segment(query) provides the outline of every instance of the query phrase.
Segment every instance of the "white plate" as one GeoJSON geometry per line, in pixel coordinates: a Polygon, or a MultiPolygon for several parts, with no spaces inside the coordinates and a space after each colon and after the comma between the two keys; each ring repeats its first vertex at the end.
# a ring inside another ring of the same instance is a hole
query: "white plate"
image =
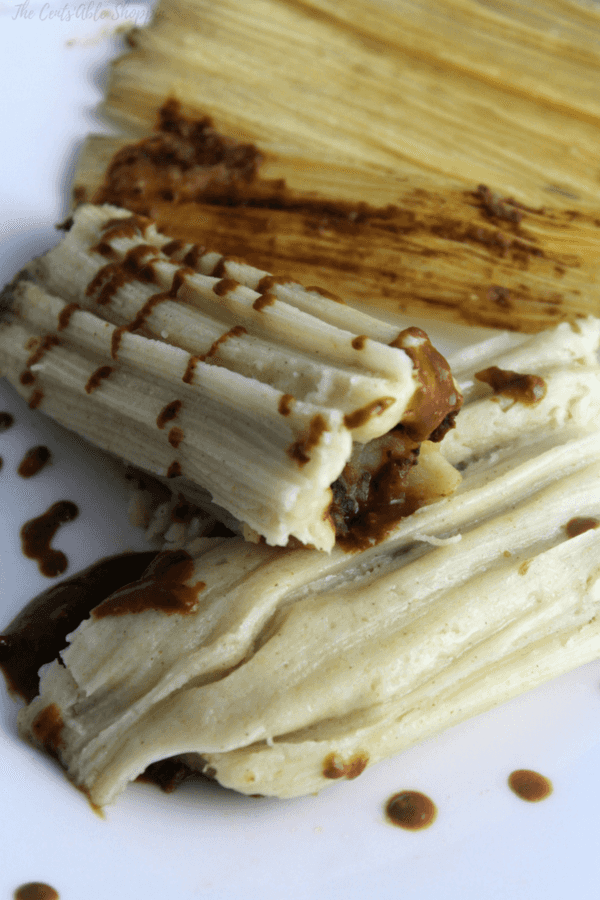
{"type": "MultiPolygon", "coordinates": [[[[319,796],[288,802],[244,798],[211,785],[186,785],[170,796],[136,783],[102,821],[53,764],[17,738],[15,723],[17,707],[2,687],[0,714],[0,795],[1,801],[0,900],[10,900],[17,885],[36,880],[53,884],[63,900],[230,898],[354,900],[363,897],[461,900],[597,898],[598,894],[598,814],[600,803],[600,664],[592,664],[369,770],[357,780],[333,785],[319,796]],[[429,829],[408,833],[385,822],[384,803],[391,794],[404,789],[422,790],[436,802],[439,816],[429,829]],[[516,768],[532,768],[553,780],[554,794],[539,804],[527,804],[507,788],[507,775],[516,768]]],[[[100,127],[94,112],[105,83],[107,61],[117,51],[118,39],[105,35],[133,14],[145,18],[147,9],[106,4],[22,3],[0,3],[0,123],[0,284],[4,283],[33,255],[47,249],[58,237],[52,225],[66,215],[66,196],[75,153],[85,134],[100,127]]],[[[0,380],[0,411],[12,411],[16,424],[0,438],[0,626],[8,622],[21,606],[49,583],[20,552],[19,531],[24,522],[61,498],[78,502],[80,518],[62,529],[54,544],[68,554],[71,572],[106,554],[145,546],[141,535],[126,523],[126,488],[104,457],[29,409],[0,380]],[[54,463],[28,482],[14,475],[25,450],[39,443],[51,448],[54,463]]]]}

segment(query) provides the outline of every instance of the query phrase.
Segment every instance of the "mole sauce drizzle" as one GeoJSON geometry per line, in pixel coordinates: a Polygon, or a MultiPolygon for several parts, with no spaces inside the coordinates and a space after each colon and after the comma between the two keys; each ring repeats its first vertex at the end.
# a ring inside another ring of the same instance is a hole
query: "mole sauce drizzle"
{"type": "Polygon", "coordinates": [[[185,550],[169,550],[159,553],[148,568],[143,579],[118,590],[93,610],[92,615],[97,619],[106,617],[137,613],[148,610],[153,610],[168,614],[184,614],[194,611],[198,601],[198,595],[207,585],[200,580],[191,586],[185,583],[194,573],[194,562],[185,550]]]}
{"type": "Polygon", "coordinates": [[[507,370],[502,370],[494,365],[475,374],[476,379],[488,384],[493,390],[495,395],[501,395],[514,401],[529,405],[535,404],[541,401],[545,396],[547,389],[546,383],[542,377],[529,374],[522,374],[507,370]]]}
{"type": "Polygon", "coordinates": [[[11,690],[29,702],[37,695],[39,684],[38,671],[41,666],[55,659],[67,645],[66,637],[107,597],[131,582],[138,580],[157,555],[154,551],[138,553],[128,553],[104,559],[43,592],[33,599],[3,631],[0,637],[0,667],[11,690]]]}
{"type": "Polygon", "coordinates": [[[16,889],[14,893],[14,900],[59,900],[59,894],[54,888],[47,884],[38,882],[32,882],[23,885],[16,889]]]}
{"type": "Polygon", "coordinates": [[[529,802],[537,802],[544,799],[550,795],[553,789],[551,781],[537,772],[523,769],[514,771],[509,775],[508,782],[510,788],[518,797],[529,802]]]}
{"type": "Polygon", "coordinates": [[[25,523],[21,530],[22,551],[27,558],[35,559],[42,574],[48,577],[55,577],[61,574],[66,570],[68,563],[65,554],[52,548],[50,542],[61,525],[74,520],[77,516],[79,511],[77,506],[69,501],[59,501],[51,506],[44,514],[25,523]]]}
{"type": "Polygon", "coordinates": [[[34,476],[46,466],[51,460],[51,454],[48,448],[44,446],[37,446],[32,448],[28,451],[19,465],[17,471],[18,475],[24,478],[29,478],[34,476]]]}
{"type": "Polygon", "coordinates": [[[427,827],[432,824],[435,819],[437,812],[436,806],[430,798],[418,791],[403,791],[393,795],[388,801],[385,809],[388,820],[393,824],[408,830],[419,830],[427,827]]]}

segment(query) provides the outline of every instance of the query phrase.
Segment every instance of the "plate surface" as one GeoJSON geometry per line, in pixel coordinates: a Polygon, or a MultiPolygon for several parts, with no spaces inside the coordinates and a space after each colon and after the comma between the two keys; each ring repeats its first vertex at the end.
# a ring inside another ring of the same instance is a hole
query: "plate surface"
{"type": "MultiPolygon", "coordinates": [[[[0,900],[8,900],[22,882],[41,881],[54,885],[63,900],[226,898],[355,900],[362,897],[468,900],[597,897],[600,793],[600,664],[592,664],[454,729],[364,773],[357,781],[335,784],[319,796],[285,802],[241,797],[212,785],[186,785],[169,797],[148,786],[134,784],[103,821],[91,811],[84,797],[70,786],[57,766],[20,741],[15,726],[17,706],[0,687],[0,795],[3,801],[0,900]],[[409,833],[386,822],[383,806],[391,794],[406,789],[420,790],[433,799],[439,812],[431,828],[409,833]],[[507,776],[516,768],[531,768],[550,778],[555,789],[549,798],[535,805],[520,801],[507,787],[507,776]]],[[[26,261],[59,240],[53,224],[66,216],[66,199],[76,152],[87,132],[103,128],[94,111],[104,88],[108,62],[120,48],[114,32],[128,20],[147,21],[148,7],[101,4],[0,2],[0,119],[4,136],[0,149],[0,285],[9,280],[26,261]]],[[[19,531],[24,522],[63,498],[77,502],[80,517],[62,529],[53,544],[67,553],[71,573],[102,556],[128,548],[144,549],[144,537],[127,523],[127,487],[108,459],[26,407],[7,384],[0,380],[0,410],[12,413],[15,425],[0,435],[0,630],[29,598],[50,584],[21,553],[19,531]],[[52,464],[30,480],[19,478],[15,471],[26,450],[42,443],[52,451],[52,464]]]]}

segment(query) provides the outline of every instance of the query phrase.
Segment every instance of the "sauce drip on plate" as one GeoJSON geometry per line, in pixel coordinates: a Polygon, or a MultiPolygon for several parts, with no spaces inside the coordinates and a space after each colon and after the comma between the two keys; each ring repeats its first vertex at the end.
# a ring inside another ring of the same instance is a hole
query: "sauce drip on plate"
{"type": "Polygon", "coordinates": [[[48,448],[44,446],[35,446],[27,452],[19,465],[17,471],[18,475],[24,478],[29,478],[35,475],[51,462],[51,454],[48,448]]]}
{"type": "Polygon", "coordinates": [[[389,821],[398,826],[408,830],[419,830],[430,826],[436,818],[437,808],[431,799],[422,793],[410,790],[406,790],[395,794],[389,799],[386,805],[386,814],[389,821]]]}
{"type": "Polygon", "coordinates": [[[54,888],[47,884],[39,882],[30,882],[19,887],[14,893],[14,900],[59,900],[59,894],[54,888]]]}
{"type": "Polygon", "coordinates": [[[509,786],[514,793],[520,798],[529,802],[537,802],[546,798],[552,793],[552,783],[544,776],[534,771],[522,769],[513,771],[509,776],[508,781],[509,786]]]}
{"type": "Polygon", "coordinates": [[[68,560],[64,553],[53,549],[50,545],[52,539],[61,525],[74,520],[77,516],[79,511],[77,505],[69,501],[59,501],[51,506],[44,514],[25,523],[21,530],[22,549],[25,556],[37,561],[41,573],[48,577],[55,577],[63,573],[68,565],[68,560]]]}
{"type": "Polygon", "coordinates": [[[38,671],[41,666],[57,658],[60,652],[67,644],[66,637],[107,597],[123,586],[139,579],[157,554],[154,550],[140,553],[128,553],[103,559],[73,576],[51,587],[30,601],[0,636],[0,666],[10,688],[29,702],[37,695],[39,684],[38,671]]]}

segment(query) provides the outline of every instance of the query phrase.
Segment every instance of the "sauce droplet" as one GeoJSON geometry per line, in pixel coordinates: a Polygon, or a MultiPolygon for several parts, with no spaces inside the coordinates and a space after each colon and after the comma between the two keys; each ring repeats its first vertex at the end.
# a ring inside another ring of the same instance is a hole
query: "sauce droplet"
{"type": "Polygon", "coordinates": [[[51,454],[48,448],[44,446],[37,446],[30,449],[26,454],[17,469],[18,475],[24,478],[29,478],[35,475],[51,461],[51,454]]]}
{"type": "Polygon", "coordinates": [[[408,830],[417,830],[425,828],[432,824],[437,814],[437,808],[431,799],[420,792],[407,790],[394,794],[388,801],[386,805],[386,815],[393,824],[408,830]]]}
{"type": "Polygon", "coordinates": [[[580,535],[589,530],[597,529],[600,524],[598,519],[591,517],[573,517],[567,524],[565,528],[568,538],[572,538],[580,535]]]}
{"type": "Polygon", "coordinates": [[[47,884],[38,882],[32,882],[20,886],[14,893],[14,900],[59,900],[59,894],[54,888],[47,884]]]}
{"type": "Polygon", "coordinates": [[[552,793],[552,783],[545,777],[534,771],[522,769],[513,771],[509,776],[508,781],[509,786],[514,793],[520,798],[529,802],[537,802],[546,798],[552,793]]]}
{"type": "Polygon", "coordinates": [[[6,412],[0,412],[0,432],[3,432],[9,429],[14,423],[14,418],[10,413],[6,412]]]}
{"type": "Polygon", "coordinates": [[[74,520],[77,516],[79,511],[77,506],[69,501],[59,501],[51,506],[44,514],[25,523],[21,530],[22,551],[26,557],[37,561],[41,573],[48,577],[55,577],[66,570],[68,562],[64,553],[51,548],[50,543],[60,525],[74,520]]]}

